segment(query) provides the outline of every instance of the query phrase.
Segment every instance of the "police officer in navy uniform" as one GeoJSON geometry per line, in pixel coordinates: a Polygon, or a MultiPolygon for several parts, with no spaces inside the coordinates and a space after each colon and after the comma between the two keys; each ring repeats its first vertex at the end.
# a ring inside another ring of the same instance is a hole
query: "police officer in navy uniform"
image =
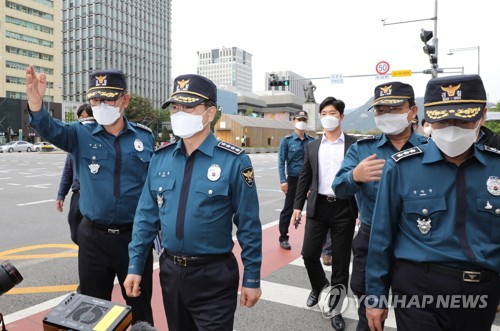
{"type": "Polygon", "coordinates": [[[360,300],[358,308],[358,319],[357,331],[368,330],[368,326],[365,313],[363,297],[365,293],[365,269],[372,215],[381,174],[385,161],[395,152],[426,143],[427,139],[414,131],[412,127],[412,121],[416,116],[418,109],[415,103],[414,91],[411,85],[396,81],[376,86],[374,92],[374,100],[372,104],[375,114],[375,123],[382,133],[374,137],[360,140],[351,146],[346,155],[341,167],[334,180],[332,187],[337,197],[345,198],[356,195],[359,207],[360,228],[352,243],[353,259],[350,285],[353,292],[360,300]]]}
{"type": "Polygon", "coordinates": [[[130,101],[125,76],[120,70],[99,70],[90,74],[89,87],[87,94],[96,122],[84,125],[77,123],[66,124],[50,116],[43,104],[43,96],[46,89],[46,77],[43,73],[38,76],[31,64],[26,70],[26,78],[30,123],[42,137],[72,155],[79,176],[81,190],[80,211],[84,217],[78,229],[77,239],[79,246],[78,262],[81,293],[110,301],[115,277],[117,277],[127,304],[132,306],[132,316],[133,322],[141,320],[153,324],[151,304],[152,288],[152,250],[147,251],[142,286],[142,295],[132,298],[126,297],[123,285],[128,269],[128,245],[131,240],[134,215],[153,151],[154,138],[150,129],[142,125],[129,122],[123,114],[130,101]]]}
{"type": "Polygon", "coordinates": [[[279,225],[280,236],[279,239],[280,245],[283,249],[290,250],[288,231],[290,225],[290,221],[293,211],[293,207],[297,186],[298,180],[304,161],[304,156],[306,148],[309,142],[314,140],[314,137],[306,134],[308,119],[307,111],[300,110],[294,114],[293,122],[295,129],[293,133],[281,138],[278,155],[278,160],[281,191],[286,195],[283,209],[280,214],[279,225]]]}
{"type": "Polygon", "coordinates": [[[160,278],[165,312],[170,330],[233,330],[239,282],[238,264],[232,250],[234,245],[232,234],[233,222],[237,229],[236,235],[242,250],[241,255],[244,267],[240,304],[251,308],[260,298],[260,273],[262,253],[262,233],[259,215],[259,205],[251,161],[242,148],[217,140],[209,128],[216,112],[217,90],[213,82],[199,75],[181,75],[175,79],[173,95],[164,103],[163,108],[169,106],[171,117],[173,133],[181,138],[177,143],[160,148],[153,156],[136,214],[132,241],[129,246],[130,265],[126,283],[127,295],[138,296],[142,290],[140,283],[147,255],[157,231],[161,231],[164,251],[160,258],[160,278]]]}
{"type": "Polygon", "coordinates": [[[459,75],[431,79],[427,84],[424,101],[425,119],[432,125],[432,138],[428,144],[396,153],[387,161],[382,177],[374,210],[366,271],[367,299],[367,316],[371,330],[382,330],[381,322],[387,317],[386,298],[391,284],[398,330],[490,330],[495,317],[495,312],[500,296],[500,151],[491,147],[475,143],[480,129],[480,124],[486,113],[486,94],[481,78],[477,75],[459,75]],[[395,259],[393,268],[391,262],[394,255],[395,259]]]}

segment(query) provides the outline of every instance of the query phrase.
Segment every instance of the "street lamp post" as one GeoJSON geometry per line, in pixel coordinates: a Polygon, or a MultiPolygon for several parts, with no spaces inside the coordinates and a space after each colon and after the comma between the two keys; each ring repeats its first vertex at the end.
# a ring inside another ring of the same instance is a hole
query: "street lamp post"
{"type": "Polygon", "coordinates": [[[473,46],[471,47],[466,47],[460,48],[450,49],[448,55],[453,55],[455,52],[466,51],[474,50],[477,51],[477,74],[480,75],[480,46],[473,46]]]}

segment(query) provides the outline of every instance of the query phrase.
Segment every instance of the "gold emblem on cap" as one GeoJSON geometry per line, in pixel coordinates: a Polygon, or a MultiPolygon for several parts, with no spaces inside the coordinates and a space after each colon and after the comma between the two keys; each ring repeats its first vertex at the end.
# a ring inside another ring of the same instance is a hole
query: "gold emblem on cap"
{"type": "Polygon", "coordinates": [[[102,75],[104,76],[96,76],[96,81],[97,79],[96,85],[106,85],[106,75],[102,75]]]}
{"type": "Polygon", "coordinates": [[[184,80],[177,81],[178,87],[178,89],[185,89],[187,84],[188,84],[190,80],[188,79],[184,80]]]}
{"type": "Polygon", "coordinates": [[[380,90],[385,94],[389,93],[389,91],[392,87],[392,85],[387,86],[381,87],[380,86],[380,90]]]}
{"type": "Polygon", "coordinates": [[[459,84],[455,86],[450,85],[446,87],[441,86],[442,91],[443,91],[447,93],[448,97],[450,97],[454,96],[456,92],[461,86],[461,84],[459,84]]]}

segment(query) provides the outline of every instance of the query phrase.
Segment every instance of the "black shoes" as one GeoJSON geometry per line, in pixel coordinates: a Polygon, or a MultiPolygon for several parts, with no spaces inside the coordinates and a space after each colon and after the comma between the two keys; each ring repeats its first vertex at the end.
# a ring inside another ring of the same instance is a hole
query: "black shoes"
{"type": "Polygon", "coordinates": [[[286,239],[285,241],[281,241],[280,244],[281,248],[282,248],[286,250],[291,250],[291,247],[288,241],[286,239]]]}
{"type": "Polygon", "coordinates": [[[331,324],[333,329],[339,331],[343,331],[345,328],[345,322],[341,314],[338,314],[331,318],[331,324]]]}
{"type": "Polygon", "coordinates": [[[319,289],[314,290],[316,289],[311,290],[311,291],[307,300],[306,305],[309,307],[311,307],[317,304],[318,302],[320,293],[327,287],[329,286],[329,282],[327,280],[326,283],[319,289]]]}

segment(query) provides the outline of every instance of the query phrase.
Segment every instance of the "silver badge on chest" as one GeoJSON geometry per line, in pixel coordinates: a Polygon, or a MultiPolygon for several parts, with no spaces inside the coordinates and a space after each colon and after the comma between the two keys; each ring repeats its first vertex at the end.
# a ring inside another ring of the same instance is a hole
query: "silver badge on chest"
{"type": "Polygon", "coordinates": [[[135,139],[134,143],[134,147],[136,151],[140,152],[143,151],[144,147],[144,146],[141,140],[139,139],[135,139]]]}
{"type": "Polygon", "coordinates": [[[486,186],[487,184],[487,189],[489,193],[495,196],[500,196],[500,178],[495,176],[490,176],[487,181],[486,186]]]}
{"type": "Polygon", "coordinates": [[[215,164],[214,164],[210,166],[207,173],[207,178],[211,181],[216,181],[220,178],[221,174],[221,169],[219,165],[215,164]]]}
{"type": "Polygon", "coordinates": [[[92,162],[89,166],[90,172],[93,174],[97,174],[99,170],[100,166],[95,160],[96,160],[96,158],[94,155],[92,158],[92,162]]]}
{"type": "Polygon", "coordinates": [[[162,193],[162,187],[159,187],[159,192],[158,192],[156,197],[157,199],[157,204],[160,209],[163,206],[164,200],[162,193]]]}
{"type": "Polygon", "coordinates": [[[424,235],[428,234],[431,228],[432,228],[431,224],[431,220],[429,217],[427,220],[424,218],[421,220],[419,217],[417,220],[417,226],[421,233],[424,235]]]}

